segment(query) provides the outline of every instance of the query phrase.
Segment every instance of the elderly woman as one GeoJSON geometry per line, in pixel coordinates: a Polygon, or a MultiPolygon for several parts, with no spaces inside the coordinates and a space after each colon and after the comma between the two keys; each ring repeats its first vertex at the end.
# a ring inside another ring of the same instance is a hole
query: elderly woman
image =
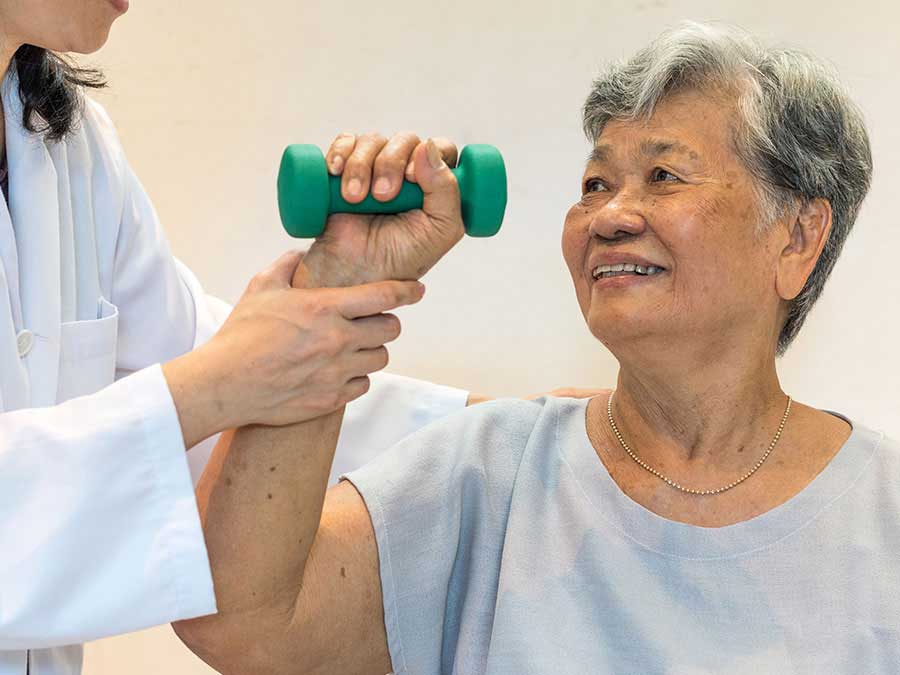
{"type": "MultiPolygon", "coordinates": [[[[688,24],[664,35],[596,80],[584,108],[585,129],[593,144],[579,200],[566,215],[562,248],[589,329],[621,363],[616,389],[587,400],[500,401],[475,407],[417,433],[324,494],[338,414],[283,430],[247,429],[221,444],[199,492],[221,614],[175,626],[196,653],[224,673],[546,673],[897,673],[900,655],[900,445],[854,420],[793,401],[780,387],[775,359],[788,348],[820,293],[854,222],[871,177],[870,149],[860,114],[830,72],[818,61],[797,52],[766,49],[738,30],[688,24]],[[249,453],[263,453],[265,464],[244,462],[249,453]]],[[[391,254],[366,258],[370,275],[416,275],[426,241],[459,236],[459,219],[446,209],[441,220],[415,213],[368,223],[345,219],[330,225],[333,236],[310,251],[306,279],[326,283],[360,229],[372,225],[372,241],[391,254]]],[[[353,156],[367,186],[379,143],[353,156]]],[[[385,162],[374,161],[374,183],[389,170],[385,162]]]]}

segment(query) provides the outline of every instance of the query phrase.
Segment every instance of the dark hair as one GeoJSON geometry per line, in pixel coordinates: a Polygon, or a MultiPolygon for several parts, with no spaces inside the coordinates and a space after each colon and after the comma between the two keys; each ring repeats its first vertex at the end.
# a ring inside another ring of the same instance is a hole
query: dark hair
{"type": "Polygon", "coordinates": [[[61,140],[76,127],[80,119],[84,103],[82,89],[86,87],[96,89],[106,87],[106,82],[101,71],[90,68],[81,68],[58,54],[46,49],[26,44],[18,48],[13,58],[18,78],[19,93],[23,104],[22,124],[28,131],[45,134],[49,140],[61,140]]]}

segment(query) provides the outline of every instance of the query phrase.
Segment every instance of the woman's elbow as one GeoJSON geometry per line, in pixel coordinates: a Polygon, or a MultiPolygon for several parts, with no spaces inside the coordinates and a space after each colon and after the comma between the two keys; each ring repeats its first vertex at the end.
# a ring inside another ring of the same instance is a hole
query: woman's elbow
{"type": "Polygon", "coordinates": [[[284,627],[275,625],[264,616],[246,617],[241,620],[217,614],[193,619],[173,622],[172,626],[176,634],[191,651],[211,667],[223,675],[284,675],[288,663],[291,673],[306,673],[321,672],[307,661],[302,650],[298,653],[283,642],[285,635],[284,627]]]}
{"type": "Polygon", "coordinates": [[[262,665],[249,663],[252,659],[253,646],[248,644],[248,635],[239,633],[233,624],[219,615],[215,614],[198,618],[172,622],[172,628],[181,641],[198,657],[222,675],[267,675],[270,671],[258,668],[262,665]]]}

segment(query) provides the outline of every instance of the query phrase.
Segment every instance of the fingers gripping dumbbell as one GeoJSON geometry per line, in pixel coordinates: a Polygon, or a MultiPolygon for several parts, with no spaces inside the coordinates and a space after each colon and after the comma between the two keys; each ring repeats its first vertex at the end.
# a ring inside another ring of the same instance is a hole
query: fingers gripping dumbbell
{"type": "MultiPolygon", "coordinates": [[[[358,204],[345,201],[341,195],[341,177],[328,174],[324,157],[317,145],[288,145],[282,157],[277,183],[279,211],[284,228],[291,236],[301,238],[317,237],[323,232],[328,216],[333,213],[390,214],[423,208],[423,192],[417,184],[405,181],[397,197],[387,202],[376,201],[370,194],[358,204]]],[[[465,147],[460,155],[458,166],[452,170],[459,184],[462,216],[467,234],[476,237],[491,237],[500,230],[507,199],[507,182],[504,162],[498,150],[491,145],[473,144],[465,147]]]]}

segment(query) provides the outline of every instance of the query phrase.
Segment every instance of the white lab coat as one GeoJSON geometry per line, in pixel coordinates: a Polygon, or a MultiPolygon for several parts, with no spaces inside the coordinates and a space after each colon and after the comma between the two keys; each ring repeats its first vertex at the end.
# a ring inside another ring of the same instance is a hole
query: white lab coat
{"type": "MultiPolygon", "coordinates": [[[[177,414],[159,365],[207,340],[228,313],[228,305],[207,298],[191,273],[173,259],[151,203],[127,163],[112,124],[101,107],[89,100],[81,128],[60,144],[23,131],[16,78],[11,68],[2,86],[10,183],[9,204],[0,206],[0,675],[35,675],[70,675],[81,672],[81,642],[216,611],[212,583],[177,414]]],[[[374,377],[372,392],[348,408],[335,471],[347,470],[420,426],[465,404],[466,392],[396,377],[374,377]]],[[[191,468],[196,480],[212,447],[209,441],[192,451],[191,468]]]]}

